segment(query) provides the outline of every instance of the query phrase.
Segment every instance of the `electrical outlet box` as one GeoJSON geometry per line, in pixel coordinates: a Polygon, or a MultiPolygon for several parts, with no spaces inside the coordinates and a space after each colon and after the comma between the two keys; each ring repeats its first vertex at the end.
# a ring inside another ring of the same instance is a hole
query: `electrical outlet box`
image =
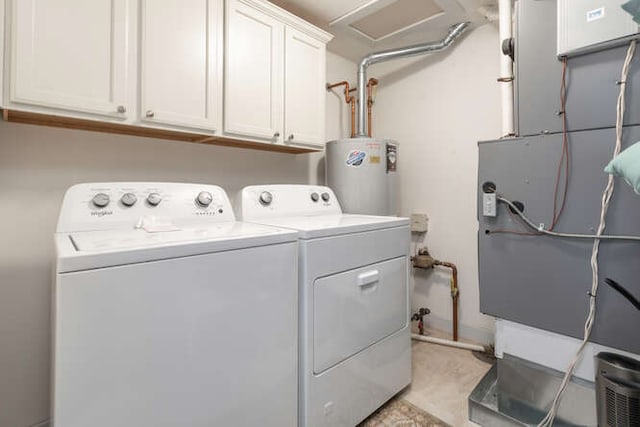
{"type": "Polygon", "coordinates": [[[488,217],[497,217],[497,201],[495,193],[483,193],[483,216],[488,217]]]}
{"type": "Polygon", "coordinates": [[[427,232],[428,228],[428,216],[425,214],[416,213],[411,215],[410,219],[411,221],[411,231],[414,232],[423,232],[421,233],[427,232]]]}
{"type": "Polygon", "coordinates": [[[627,0],[558,0],[557,7],[558,14],[557,25],[557,56],[569,56],[573,54],[580,54],[608,48],[625,43],[629,39],[638,38],[639,26],[633,19],[632,15],[623,10],[620,6],[627,0]]]}

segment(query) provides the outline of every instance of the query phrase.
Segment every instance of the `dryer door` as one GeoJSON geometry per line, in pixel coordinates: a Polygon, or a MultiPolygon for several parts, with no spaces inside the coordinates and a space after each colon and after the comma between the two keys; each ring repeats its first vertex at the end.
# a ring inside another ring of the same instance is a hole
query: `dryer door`
{"type": "Polygon", "coordinates": [[[401,329],[407,325],[408,315],[407,257],[403,256],[397,258],[317,279],[314,284],[313,295],[314,317],[313,321],[314,363],[314,373],[318,374],[401,329]]]}

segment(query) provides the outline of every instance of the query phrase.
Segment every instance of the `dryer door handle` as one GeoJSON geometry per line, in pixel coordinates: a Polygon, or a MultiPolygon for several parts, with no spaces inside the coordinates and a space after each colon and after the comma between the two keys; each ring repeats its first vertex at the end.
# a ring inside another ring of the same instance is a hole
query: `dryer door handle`
{"type": "Polygon", "coordinates": [[[379,272],[376,268],[376,270],[372,270],[361,273],[357,276],[357,283],[359,287],[364,287],[370,285],[379,281],[379,272]]]}

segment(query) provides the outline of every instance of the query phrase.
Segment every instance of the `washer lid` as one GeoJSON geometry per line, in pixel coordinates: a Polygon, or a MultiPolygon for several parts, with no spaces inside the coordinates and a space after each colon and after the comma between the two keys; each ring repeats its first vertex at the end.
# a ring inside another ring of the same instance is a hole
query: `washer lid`
{"type": "Polygon", "coordinates": [[[70,233],[69,236],[77,251],[82,252],[93,252],[135,248],[142,248],[152,246],[160,246],[193,242],[208,241],[257,235],[272,234],[277,230],[267,227],[235,222],[229,222],[205,227],[172,230],[157,232],[150,232],[140,229],[124,231],[94,231],[70,233]]]}
{"type": "Polygon", "coordinates": [[[337,214],[332,215],[294,216],[290,217],[270,218],[261,219],[260,223],[273,226],[298,230],[300,238],[307,239],[377,230],[395,227],[409,226],[409,219],[401,217],[377,216],[349,214],[337,214]]]}
{"type": "Polygon", "coordinates": [[[58,272],[64,272],[180,257],[295,241],[296,232],[262,225],[238,222],[228,222],[226,223],[215,223],[205,227],[184,228],[172,231],[150,232],[141,229],[106,231],[90,231],[70,233],[57,233],[55,237],[58,257],[58,272]]]}

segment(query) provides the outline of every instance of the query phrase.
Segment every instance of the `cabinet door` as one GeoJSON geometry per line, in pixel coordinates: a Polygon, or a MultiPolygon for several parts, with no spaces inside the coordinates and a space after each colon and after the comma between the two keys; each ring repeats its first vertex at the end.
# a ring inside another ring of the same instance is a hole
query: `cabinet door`
{"type": "Polygon", "coordinates": [[[282,87],[283,73],[282,68],[283,24],[270,16],[238,0],[232,0],[227,3],[227,25],[225,57],[225,110],[224,131],[229,133],[277,142],[282,140],[282,117],[283,91],[282,87]]]}
{"type": "Polygon", "coordinates": [[[127,71],[127,51],[131,36],[128,29],[130,0],[14,0],[11,4],[12,8],[11,73],[10,102],[56,108],[85,113],[104,115],[126,119],[127,111],[126,99],[128,78],[127,71]]]}
{"type": "Polygon", "coordinates": [[[220,126],[222,94],[222,52],[221,48],[223,19],[222,10],[222,0],[142,0],[141,16],[141,116],[144,121],[206,129],[216,129],[220,126]]]}
{"type": "Polygon", "coordinates": [[[325,54],[325,44],[301,32],[291,28],[286,28],[285,57],[285,134],[287,143],[320,146],[324,145],[325,109],[325,100],[326,93],[325,70],[326,65],[325,54]]]}

